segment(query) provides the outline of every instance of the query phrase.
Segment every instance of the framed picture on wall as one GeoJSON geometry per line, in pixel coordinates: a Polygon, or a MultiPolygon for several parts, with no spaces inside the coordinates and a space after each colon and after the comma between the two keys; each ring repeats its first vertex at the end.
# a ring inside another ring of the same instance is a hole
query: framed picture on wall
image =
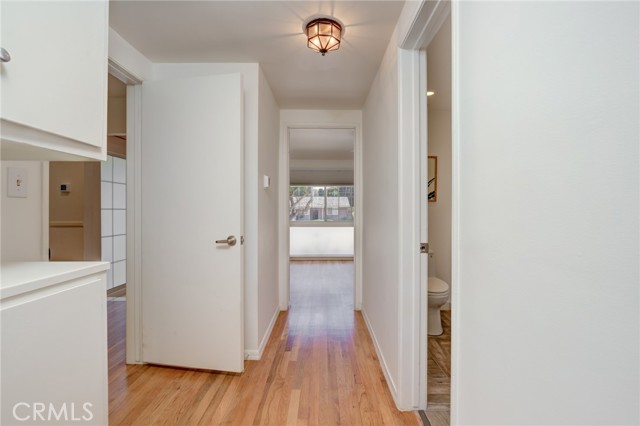
{"type": "Polygon", "coordinates": [[[435,202],[437,199],[437,156],[428,156],[428,202],[435,202]]]}

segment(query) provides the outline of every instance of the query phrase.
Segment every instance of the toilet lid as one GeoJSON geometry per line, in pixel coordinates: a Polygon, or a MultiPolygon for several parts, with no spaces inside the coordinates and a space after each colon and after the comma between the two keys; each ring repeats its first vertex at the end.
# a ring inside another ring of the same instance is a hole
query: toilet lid
{"type": "Polygon", "coordinates": [[[447,283],[440,279],[435,277],[429,277],[428,282],[428,292],[431,293],[441,293],[446,292],[450,289],[447,283]]]}

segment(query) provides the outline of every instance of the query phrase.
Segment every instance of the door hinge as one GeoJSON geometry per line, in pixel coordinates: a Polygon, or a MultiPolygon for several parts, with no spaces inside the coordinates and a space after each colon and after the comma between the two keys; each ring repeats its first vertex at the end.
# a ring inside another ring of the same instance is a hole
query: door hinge
{"type": "Polygon", "coordinates": [[[427,243],[420,243],[420,253],[423,254],[428,254],[429,250],[429,244],[427,243]]]}

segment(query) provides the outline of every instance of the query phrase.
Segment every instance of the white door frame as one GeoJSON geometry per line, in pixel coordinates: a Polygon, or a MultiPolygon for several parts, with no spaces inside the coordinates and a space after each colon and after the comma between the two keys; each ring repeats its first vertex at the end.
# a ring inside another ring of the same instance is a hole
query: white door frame
{"type": "Polygon", "coordinates": [[[141,116],[142,110],[141,85],[143,80],[110,58],[109,63],[109,73],[123,82],[127,85],[126,103],[127,107],[126,119],[127,139],[126,149],[127,161],[127,197],[126,224],[127,228],[126,241],[127,258],[126,273],[127,296],[126,307],[126,364],[142,364],[142,299],[141,276],[141,134],[141,116]]]}
{"type": "MultiPolygon", "coordinates": [[[[426,78],[427,74],[426,47],[434,37],[451,10],[451,3],[447,0],[430,1],[422,0],[399,44],[400,50],[398,56],[399,76],[398,124],[399,132],[399,186],[400,240],[399,249],[400,269],[399,280],[400,284],[399,365],[398,402],[405,408],[426,409],[427,381],[427,310],[428,288],[427,256],[419,254],[419,244],[427,241],[427,129],[427,119],[426,78]]],[[[457,335],[456,330],[452,328],[452,378],[456,374],[457,335]]],[[[455,424],[456,391],[452,380],[451,419],[455,424]]],[[[456,294],[457,284],[454,277],[452,281],[452,294],[456,294]]],[[[453,296],[453,308],[456,313],[457,297],[453,296]]],[[[456,262],[455,241],[452,259],[456,262]]],[[[456,72],[455,58],[451,68],[456,72]]]]}
{"type": "Polygon", "coordinates": [[[288,214],[289,208],[288,201],[290,176],[289,175],[290,162],[289,155],[289,132],[293,129],[353,129],[355,134],[354,143],[354,179],[355,201],[356,207],[354,221],[354,306],[356,310],[360,310],[362,305],[362,263],[361,259],[362,247],[362,236],[361,232],[362,216],[362,143],[360,123],[329,123],[313,124],[283,123],[281,127],[280,147],[279,194],[281,208],[279,214],[279,256],[280,260],[279,271],[280,282],[279,287],[279,295],[280,307],[282,311],[288,310],[290,299],[290,279],[289,258],[290,254],[289,239],[289,219],[288,214]]]}

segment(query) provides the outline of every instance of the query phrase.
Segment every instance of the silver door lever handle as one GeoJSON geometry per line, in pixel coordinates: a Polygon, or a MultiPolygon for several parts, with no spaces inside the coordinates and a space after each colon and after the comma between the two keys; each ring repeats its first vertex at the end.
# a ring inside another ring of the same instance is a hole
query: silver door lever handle
{"type": "Polygon", "coordinates": [[[11,56],[10,55],[4,48],[0,48],[0,61],[3,62],[8,62],[11,60],[11,56]]]}
{"type": "Polygon", "coordinates": [[[235,246],[237,242],[236,238],[232,235],[228,237],[226,238],[228,239],[220,240],[216,240],[216,244],[226,244],[229,246],[235,246]]]}

